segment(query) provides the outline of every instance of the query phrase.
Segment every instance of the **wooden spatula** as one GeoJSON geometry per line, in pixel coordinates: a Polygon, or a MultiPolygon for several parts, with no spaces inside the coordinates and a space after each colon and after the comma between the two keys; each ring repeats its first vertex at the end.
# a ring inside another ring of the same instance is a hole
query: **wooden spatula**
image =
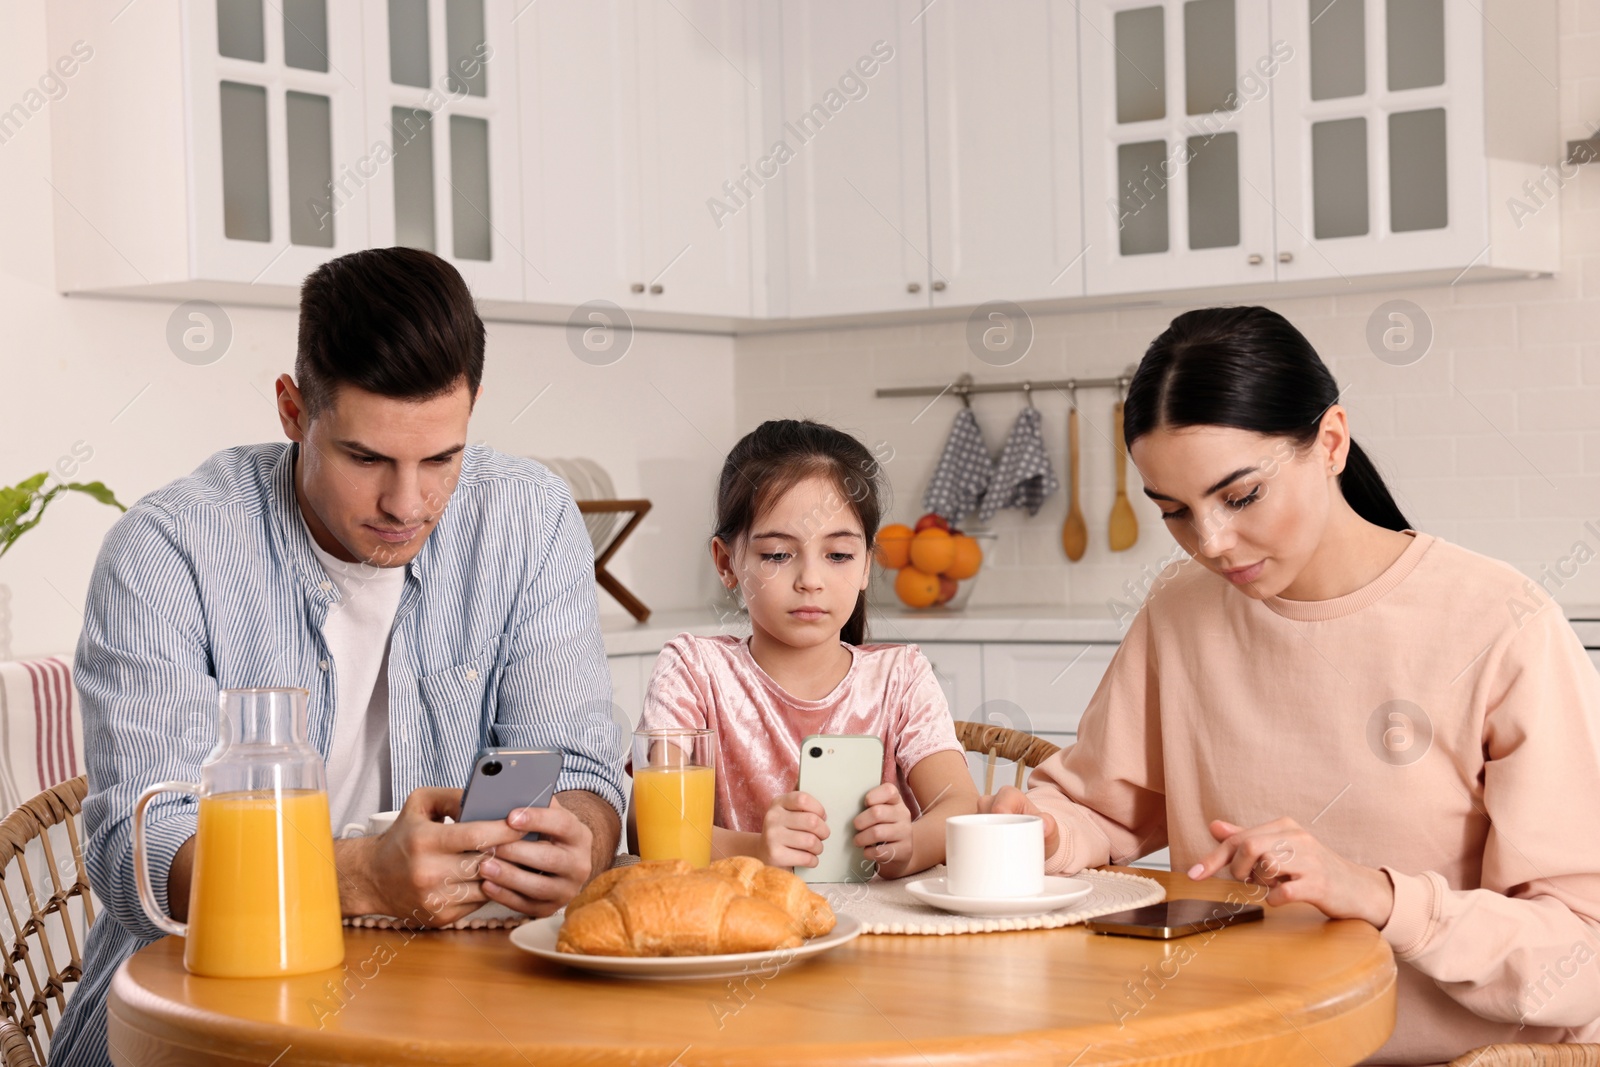
{"type": "Polygon", "coordinates": [[[1113,406],[1116,492],[1110,516],[1108,536],[1111,551],[1122,551],[1132,547],[1136,542],[1138,534],[1138,523],[1126,490],[1126,451],[1123,436],[1123,402],[1119,399],[1113,406]]]}
{"type": "Polygon", "coordinates": [[[1079,438],[1078,411],[1075,403],[1068,413],[1068,433],[1069,509],[1062,531],[1062,541],[1065,553],[1069,560],[1076,561],[1082,558],[1085,553],[1087,544],[1087,530],[1079,499],[1079,438]]]}

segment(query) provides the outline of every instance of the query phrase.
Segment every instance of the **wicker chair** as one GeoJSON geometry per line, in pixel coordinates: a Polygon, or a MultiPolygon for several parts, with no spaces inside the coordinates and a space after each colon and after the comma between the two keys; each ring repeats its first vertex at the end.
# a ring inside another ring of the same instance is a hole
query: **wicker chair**
{"type": "Polygon", "coordinates": [[[10,925],[11,941],[0,961],[0,1063],[5,1067],[38,1067],[45,1059],[47,1042],[65,1005],[70,985],[82,980],[82,941],[94,919],[94,908],[79,836],[80,807],[87,790],[85,777],[79,776],[38,794],[0,820],[0,904],[10,925]],[[82,930],[75,929],[70,901],[81,898],[82,930]],[[39,870],[29,861],[30,844],[39,843],[35,855],[39,870]],[[63,837],[69,855],[58,858],[58,849],[63,837]]]}
{"type": "Polygon", "coordinates": [[[1504,1044],[1486,1046],[1464,1054],[1451,1061],[1450,1067],[1600,1067],[1600,1044],[1504,1044]]]}
{"type": "Polygon", "coordinates": [[[997,761],[1004,759],[1015,764],[1015,786],[1022,789],[1027,769],[1036,766],[1059,750],[1059,746],[1024,732],[1004,727],[971,722],[957,721],[955,725],[957,737],[967,751],[985,754],[985,778],[983,791],[986,795],[994,792],[994,777],[997,761]]]}

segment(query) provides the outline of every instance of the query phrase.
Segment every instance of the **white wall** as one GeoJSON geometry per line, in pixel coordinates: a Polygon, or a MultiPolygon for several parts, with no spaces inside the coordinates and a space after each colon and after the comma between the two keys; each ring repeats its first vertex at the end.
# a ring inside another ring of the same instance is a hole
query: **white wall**
{"type": "MultiPolygon", "coordinates": [[[[1563,268],[1556,278],[1343,296],[1274,300],[1261,291],[1242,290],[1232,303],[1265,303],[1287,316],[1307,335],[1341,382],[1356,440],[1374,456],[1413,525],[1516,565],[1569,605],[1600,605],[1600,559],[1578,566],[1573,551],[1581,541],[1600,558],[1600,253],[1600,164],[1590,164],[1562,194],[1563,268]],[[1376,360],[1363,338],[1368,318],[1379,303],[1408,298],[1426,310],[1436,332],[1430,353],[1413,366],[1394,367],[1376,360]]],[[[921,498],[960,402],[947,396],[918,418],[926,399],[874,399],[877,386],[945,384],[966,370],[980,381],[1109,376],[1136,362],[1149,343],[1183,307],[1035,316],[1035,345],[1019,364],[1002,369],[974,359],[964,340],[965,323],[832,330],[738,338],[737,424],[746,428],[765,418],[810,416],[892,446],[893,519],[911,522],[921,511],[921,498]]],[[[1111,392],[1080,393],[1089,551],[1081,562],[1068,564],[1059,541],[1067,506],[1064,488],[1033,518],[1008,510],[990,524],[1002,537],[970,600],[971,605],[1105,603],[1174,549],[1174,544],[1129,470],[1141,537],[1133,549],[1117,555],[1106,548],[1106,526],[1112,499],[1111,392]]],[[[1589,136],[1600,124],[1600,0],[1567,0],[1560,5],[1562,141],[1589,136]]],[[[992,452],[998,452],[1023,401],[1019,393],[974,398],[974,407],[992,452]]],[[[1046,444],[1064,483],[1065,396],[1040,396],[1046,444]]]]}
{"type": "MultiPolygon", "coordinates": [[[[189,471],[213,451],[236,444],[281,439],[271,398],[275,376],[292,368],[297,318],[292,310],[229,306],[234,341],[224,358],[209,366],[191,366],[173,356],[164,337],[173,302],[63,298],[53,287],[49,118],[47,105],[0,147],[0,383],[0,484],[9,485],[72,454],[76,442],[93,453],[71,478],[105,481],[126,503],[189,471]]],[[[732,341],[728,337],[637,332],[628,355],[610,367],[591,367],[572,355],[559,328],[490,322],[484,397],[470,424],[471,438],[523,456],[592,456],[612,474],[620,495],[652,498],[655,508],[619,554],[614,572],[656,610],[710,603],[718,589],[702,548],[711,523],[711,492],[721,459],[733,442],[732,341]],[[541,399],[518,415],[548,385],[541,399]]],[[[56,499],[42,523],[0,561],[0,582],[11,587],[11,653],[17,657],[72,649],[96,551],[116,512],[75,494],[56,499]]],[[[7,5],[0,41],[0,109],[20,100],[48,67],[43,0],[7,5]]],[[[602,613],[621,613],[602,591],[602,613]]]]}

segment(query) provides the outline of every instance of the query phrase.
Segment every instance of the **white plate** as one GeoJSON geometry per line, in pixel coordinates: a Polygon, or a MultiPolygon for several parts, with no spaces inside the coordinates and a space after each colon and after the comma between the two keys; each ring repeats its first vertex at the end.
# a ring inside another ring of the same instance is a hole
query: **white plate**
{"type": "Polygon", "coordinates": [[[948,891],[945,876],[921,879],[906,886],[907,891],[924,903],[953,913],[989,917],[1033,915],[1055,911],[1089,894],[1094,889],[1090,882],[1077,878],[1046,876],[1042,893],[1037,895],[1015,898],[981,898],[952,896],[948,891]]]}
{"type": "Polygon", "coordinates": [[[728,977],[754,973],[770,973],[774,967],[829,951],[853,940],[862,933],[861,921],[846,915],[838,915],[835,929],[827,935],[809,940],[797,948],[753,953],[668,957],[609,957],[563,953],[556,950],[557,935],[564,917],[552,916],[519,926],[510,933],[511,941],[516,947],[546,960],[579,969],[612,976],[642,979],[687,979],[728,977]]]}

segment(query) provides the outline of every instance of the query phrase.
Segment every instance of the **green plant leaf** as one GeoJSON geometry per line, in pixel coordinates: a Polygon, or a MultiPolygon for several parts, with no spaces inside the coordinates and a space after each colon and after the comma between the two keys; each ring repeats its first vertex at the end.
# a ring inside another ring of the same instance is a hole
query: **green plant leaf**
{"type": "Polygon", "coordinates": [[[67,483],[64,488],[85,493],[100,503],[117,507],[121,512],[126,512],[127,508],[117,500],[112,491],[99,481],[88,483],[67,483]]]}

